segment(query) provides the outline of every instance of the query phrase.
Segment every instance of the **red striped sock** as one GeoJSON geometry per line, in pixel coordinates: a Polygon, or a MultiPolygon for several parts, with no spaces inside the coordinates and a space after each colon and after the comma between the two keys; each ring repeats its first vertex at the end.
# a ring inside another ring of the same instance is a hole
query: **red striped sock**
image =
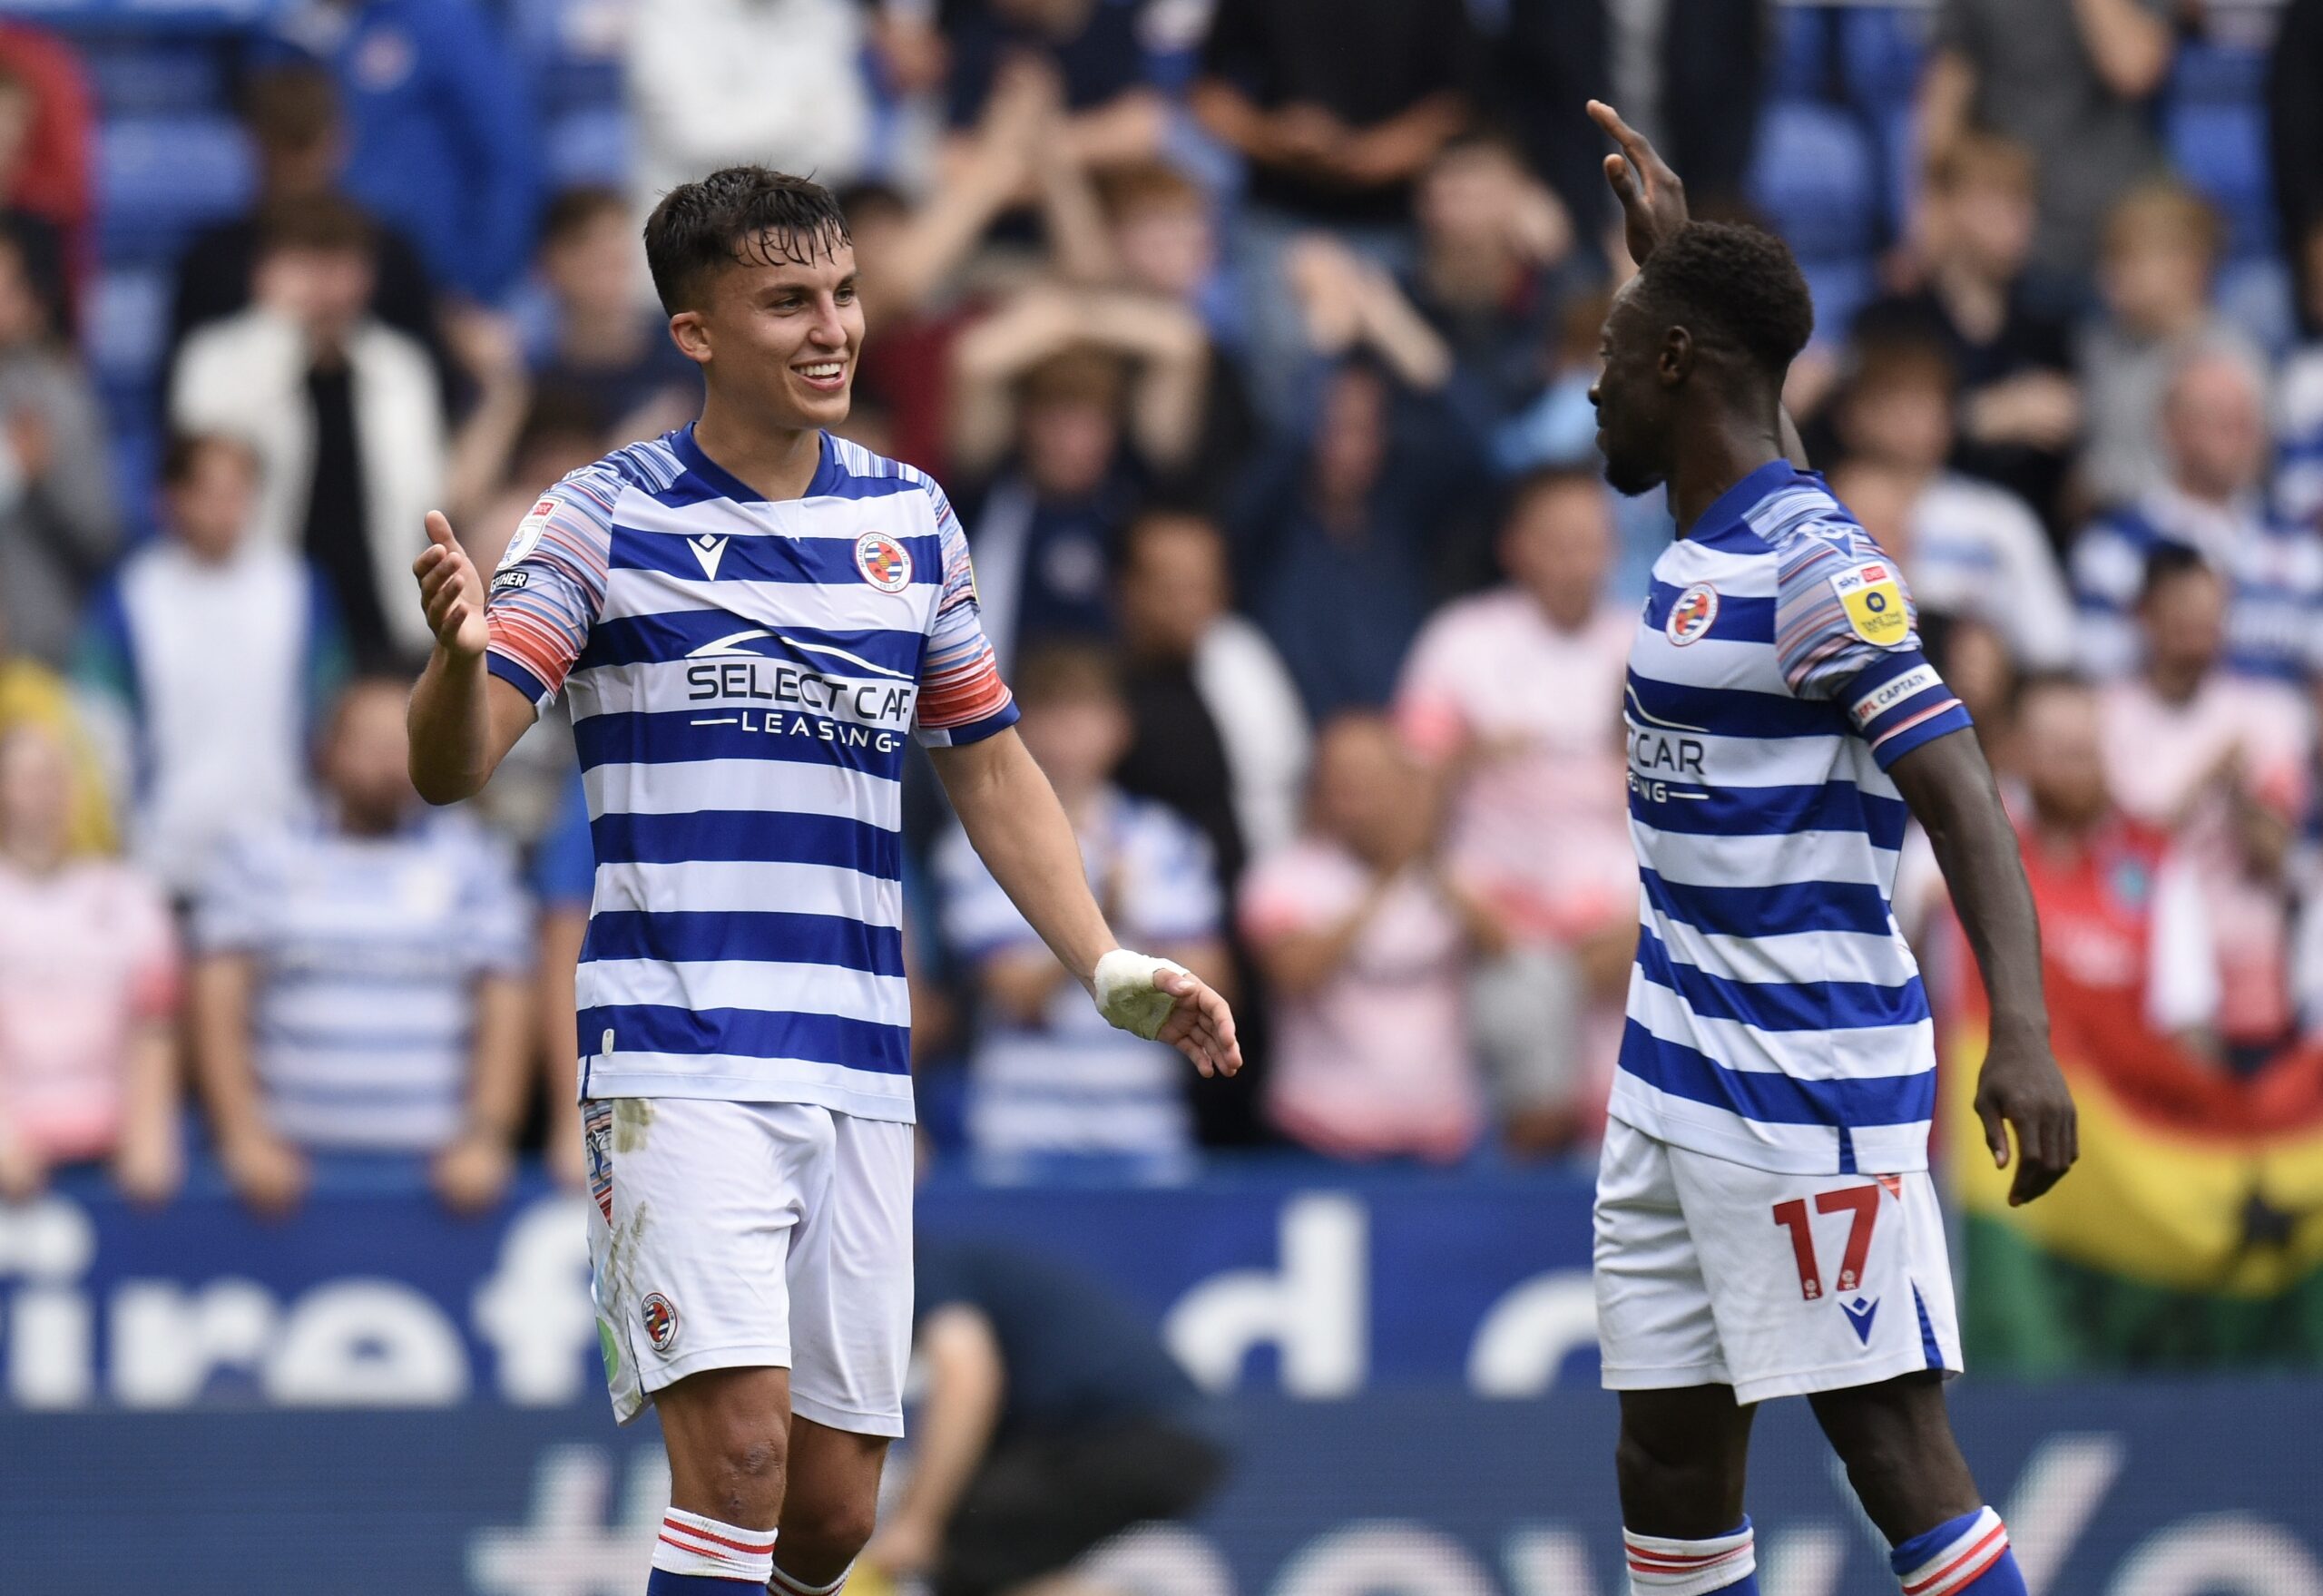
{"type": "Polygon", "coordinates": [[[1624,1530],[1625,1552],[1632,1596],[1708,1596],[1711,1592],[1728,1591],[1733,1596],[1756,1596],[1754,1536],[1747,1516],[1738,1530],[1716,1538],[1691,1541],[1644,1535],[1624,1530]]]}
{"type": "Polygon", "coordinates": [[[755,1588],[765,1587],[773,1571],[774,1531],[741,1528],[672,1507],[665,1515],[652,1556],[652,1568],[674,1574],[734,1581],[755,1588]]]}

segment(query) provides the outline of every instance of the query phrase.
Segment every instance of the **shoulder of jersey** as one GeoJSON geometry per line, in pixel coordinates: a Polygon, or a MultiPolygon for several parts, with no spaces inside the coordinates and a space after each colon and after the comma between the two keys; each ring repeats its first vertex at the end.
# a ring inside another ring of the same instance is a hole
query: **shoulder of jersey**
{"type": "Polygon", "coordinates": [[[953,520],[946,497],[940,487],[928,474],[908,464],[873,453],[851,441],[829,436],[839,468],[851,477],[897,479],[924,491],[929,497],[939,529],[953,520]]]}

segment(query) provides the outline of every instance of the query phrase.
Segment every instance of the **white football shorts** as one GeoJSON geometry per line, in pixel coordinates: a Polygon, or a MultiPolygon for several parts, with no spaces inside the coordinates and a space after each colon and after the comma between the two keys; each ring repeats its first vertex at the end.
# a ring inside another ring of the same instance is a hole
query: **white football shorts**
{"type": "Polygon", "coordinates": [[[1730,1385],[1739,1403],[1871,1385],[1921,1369],[1956,1374],[1963,1366],[1951,1273],[1932,1177],[1925,1170],[1897,1175],[1800,1175],[1766,1171],[1664,1143],[1620,1121],[1611,1121],[1603,1146],[1594,1210],[1594,1275],[1603,1386],[1616,1390],[1730,1385]]]}
{"type": "Polygon", "coordinates": [[[899,1437],[913,1305],[914,1130],[908,1123],[865,1119],[808,1104],[669,1098],[621,1098],[583,1102],[583,1131],[594,1211],[590,1219],[593,1286],[601,1346],[616,1418],[630,1423],[657,1391],[702,1370],[747,1366],[789,1367],[793,1414],[837,1430],[899,1437]]]}

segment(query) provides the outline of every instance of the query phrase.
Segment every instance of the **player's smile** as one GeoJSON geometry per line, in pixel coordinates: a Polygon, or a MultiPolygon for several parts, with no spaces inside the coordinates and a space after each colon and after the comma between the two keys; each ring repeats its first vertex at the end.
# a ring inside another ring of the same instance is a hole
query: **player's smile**
{"type": "Polygon", "coordinates": [[[845,391],[848,386],[848,361],[835,357],[795,364],[790,368],[807,387],[819,393],[836,394],[845,391]]]}

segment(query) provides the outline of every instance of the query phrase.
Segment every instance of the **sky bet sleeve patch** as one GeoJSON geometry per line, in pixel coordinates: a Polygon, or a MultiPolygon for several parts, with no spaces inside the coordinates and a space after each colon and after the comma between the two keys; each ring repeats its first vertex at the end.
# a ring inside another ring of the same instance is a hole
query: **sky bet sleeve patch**
{"type": "Polygon", "coordinates": [[[1853,632],[1867,643],[1884,648],[1904,645],[1910,636],[1910,620],[1901,585],[1893,564],[1875,560],[1829,578],[1853,632]]]}

